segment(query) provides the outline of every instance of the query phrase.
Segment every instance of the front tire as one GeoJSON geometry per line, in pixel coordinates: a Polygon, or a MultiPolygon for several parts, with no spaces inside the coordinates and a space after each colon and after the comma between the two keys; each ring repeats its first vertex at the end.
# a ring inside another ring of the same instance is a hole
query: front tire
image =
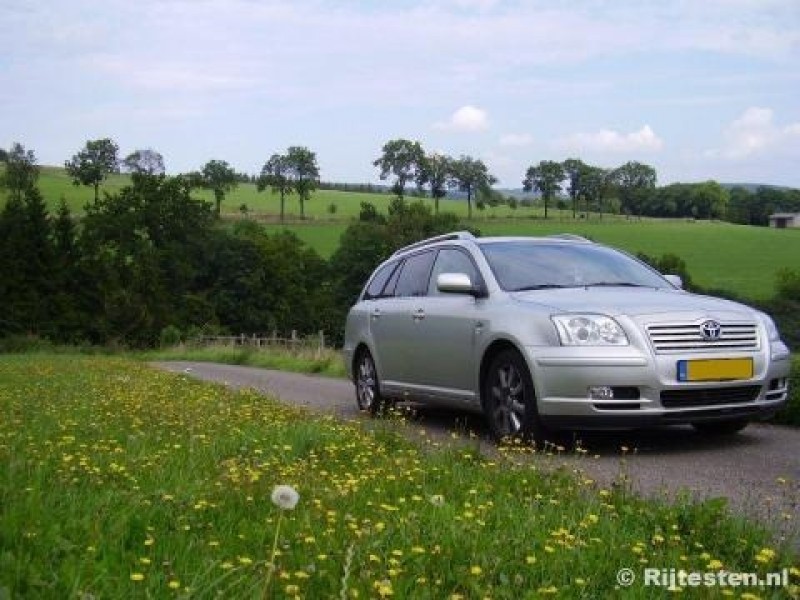
{"type": "Polygon", "coordinates": [[[733,435],[745,429],[750,422],[746,419],[732,419],[734,420],[711,421],[691,423],[694,429],[701,433],[709,435],[733,435]]]}
{"type": "Polygon", "coordinates": [[[482,403],[492,436],[499,441],[511,439],[521,439],[526,441],[545,442],[546,430],[539,417],[532,377],[523,358],[517,351],[508,349],[501,352],[493,358],[485,377],[482,393],[482,403]]]}
{"type": "Polygon", "coordinates": [[[356,399],[359,410],[373,416],[377,415],[384,411],[387,406],[387,402],[381,394],[378,376],[374,361],[369,351],[365,349],[359,352],[355,365],[354,374],[354,379],[356,399]]]}

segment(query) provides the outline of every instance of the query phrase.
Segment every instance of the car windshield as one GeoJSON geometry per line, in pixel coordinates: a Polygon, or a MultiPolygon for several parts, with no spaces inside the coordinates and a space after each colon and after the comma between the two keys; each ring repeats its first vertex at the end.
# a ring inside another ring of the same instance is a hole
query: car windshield
{"type": "Polygon", "coordinates": [[[517,291],[577,287],[630,287],[673,288],[670,284],[656,272],[628,255],[609,248],[592,244],[576,244],[518,241],[489,241],[481,243],[481,248],[501,288],[507,291],[517,291]]]}

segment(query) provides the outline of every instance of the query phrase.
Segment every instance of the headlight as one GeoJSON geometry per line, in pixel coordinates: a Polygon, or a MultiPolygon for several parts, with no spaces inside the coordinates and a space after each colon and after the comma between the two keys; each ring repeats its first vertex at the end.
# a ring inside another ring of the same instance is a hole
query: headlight
{"type": "Polygon", "coordinates": [[[771,317],[764,313],[758,313],[764,325],[770,342],[776,341],[780,341],[780,335],[776,325],[771,317]]]}
{"type": "Polygon", "coordinates": [[[562,345],[569,346],[603,346],[607,345],[618,346],[625,346],[630,343],[623,329],[614,319],[602,315],[580,314],[570,314],[568,315],[557,315],[552,317],[557,329],[562,345]]]}

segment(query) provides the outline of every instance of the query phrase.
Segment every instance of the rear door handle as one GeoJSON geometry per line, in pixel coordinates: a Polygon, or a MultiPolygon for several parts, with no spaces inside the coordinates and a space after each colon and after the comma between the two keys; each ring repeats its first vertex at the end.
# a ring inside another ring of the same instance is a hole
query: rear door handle
{"type": "Polygon", "coordinates": [[[371,316],[372,319],[375,320],[381,317],[381,313],[380,309],[377,308],[372,311],[371,316]]]}
{"type": "Polygon", "coordinates": [[[419,308],[413,313],[412,318],[416,321],[420,321],[425,318],[425,311],[421,308],[419,308]]]}

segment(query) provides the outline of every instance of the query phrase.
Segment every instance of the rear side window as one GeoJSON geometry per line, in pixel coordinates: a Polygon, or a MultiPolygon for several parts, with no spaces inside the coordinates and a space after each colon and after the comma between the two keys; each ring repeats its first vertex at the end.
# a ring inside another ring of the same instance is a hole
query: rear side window
{"type": "Polygon", "coordinates": [[[378,298],[385,294],[383,292],[387,282],[397,268],[398,262],[392,262],[380,268],[369,284],[364,295],[364,299],[367,300],[378,298]]]}
{"type": "Polygon", "coordinates": [[[432,251],[428,251],[411,256],[406,259],[403,266],[398,279],[394,294],[396,297],[405,296],[424,296],[427,294],[428,282],[433,261],[436,253],[432,251]]]}

